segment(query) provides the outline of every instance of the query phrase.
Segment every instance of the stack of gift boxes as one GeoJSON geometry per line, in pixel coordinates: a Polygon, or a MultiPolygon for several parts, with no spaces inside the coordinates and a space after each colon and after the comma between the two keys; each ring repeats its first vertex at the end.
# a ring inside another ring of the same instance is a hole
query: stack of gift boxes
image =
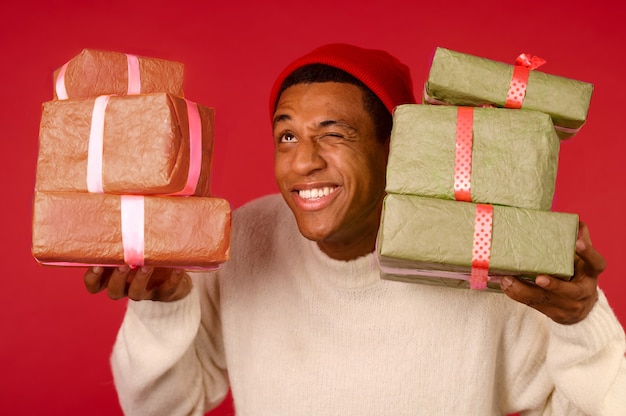
{"type": "Polygon", "coordinates": [[[209,269],[216,268],[229,258],[231,222],[230,203],[209,193],[214,127],[214,109],[186,100],[183,91],[183,64],[176,62],[115,52],[86,49],[54,72],[54,100],[43,103],[39,137],[39,147],[33,209],[32,254],[38,262],[50,265],[160,266],[209,269]]]}
{"type": "Polygon", "coordinates": [[[578,215],[551,211],[556,179],[560,141],[572,137],[585,122],[593,88],[591,84],[540,72],[536,69],[542,62],[538,58],[521,55],[515,65],[498,62],[437,47],[423,95],[423,104],[401,105],[395,109],[387,173],[387,187],[377,245],[381,274],[384,279],[497,291],[502,276],[512,274],[532,281],[539,273],[553,275],[567,280],[572,276],[578,227],[578,215]]]}

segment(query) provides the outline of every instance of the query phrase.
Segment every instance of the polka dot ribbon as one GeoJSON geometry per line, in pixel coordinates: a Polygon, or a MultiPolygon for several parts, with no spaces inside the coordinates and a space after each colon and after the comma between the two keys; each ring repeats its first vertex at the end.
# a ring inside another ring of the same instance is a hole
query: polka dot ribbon
{"type": "Polygon", "coordinates": [[[460,201],[471,202],[471,169],[472,165],[473,119],[474,109],[471,107],[458,107],[457,114],[456,146],[455,155],[454,192],[455,200],[460,201]]]}
{"type": "Polygon", "coordinates": [[[486,204],[477,204],[476,209],[474,231],[473,249],[470,282],[470,289],[483,290],[487,287],[491,243],[493,214],[493,206],[486,204]]]}
{"type": "Polygon", "coordinates": [[[541,58],[523,53],[518,56],[516,60],[506,102],[505,102],[504,107],[517,109],[521,108],[524,100],[530,71],[539,67],[547,62],[541,58]]]}

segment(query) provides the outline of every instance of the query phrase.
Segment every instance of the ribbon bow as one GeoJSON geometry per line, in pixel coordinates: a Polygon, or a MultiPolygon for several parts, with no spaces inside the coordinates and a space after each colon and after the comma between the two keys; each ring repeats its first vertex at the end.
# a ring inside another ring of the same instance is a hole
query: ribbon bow
{"type": "Polygon", "coordinates": [[[526,53],[522,53],[516,58],[515,65],[525,67],[532,70],[536,69],[546,63],[547,61],[537,56],[531,55],[526,53]]]}
{"type": "Polygon", "coordinates": [[[524,53],[521,53],[516,59],[511,81],[506,101],[504,105],[505,108],[513,108],[517,109],[521,108],[525,97],[530,71],[537,68],[547,62],[541,58],[524,53]]]}

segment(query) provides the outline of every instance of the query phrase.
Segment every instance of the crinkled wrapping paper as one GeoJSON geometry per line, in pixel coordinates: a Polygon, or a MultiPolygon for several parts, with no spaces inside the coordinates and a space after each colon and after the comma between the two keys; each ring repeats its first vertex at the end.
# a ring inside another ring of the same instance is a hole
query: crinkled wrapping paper
{"type": "MultiPolygon", "coordinates": [[[[505,205],[527,208],[547,210],[551,208],[554,193],[560,144],[549,116],[544,113],[533,111],[517,111],[495,108],[474,108],[471,178],[472,202],[505,205]]],[[[455,200],[454,189],[457,106],[433,106],[414,104],[408,104],[396,107],[394,114],[394,122],[390,143],[390,152],[387,170],[387,193],[410,194],[455,200]]]]}
{"type": "MultiPolygon", "coordinates": [[[[102,159],[102,185],[105,193],[124,194],[168,194],[178,192],[185,188],[189,172],[190,160],[190,136],[186,102],[183,98],[167,94],[143,94],[110,97],[104,116],[102,159]]],[[[36,190],[43,191],[87,192],[88,155],[94,98],[75,100],[53,100],[44,103],[40,125],[36,183],[36,190]]],[[[202,129],[202,160],[200,173],[194,196],[209,196],[214,130],[214,109],[198,105],[202,129]]]]}
{"type": "MultiPolygon", "coordinates": [[[[127,56],[120,52],[85,49],[69,61],[64,76],[68,98],[86,98],[109,94],[126,95],[128,90],[128,69],[127,56]]],[[[141,86],[140,93],[168,93],[182,97],[184,96],[183,81],[184,65],[181,63],[157,58],[138,56],[139,64],[139,73],[141,86]]],[[[55,86],[61,67],[53,72],[53,81],[55,86]]],[[[54,88],[54,98],[59,99],[54,88]]]]}
{"type": "MultiPolygon", "coordinates": [[[[507,64],[438,47],[435,52],[425,87],[425,94],[433,99],[454,105],[462,105],[481,106],[487,104],[503,107],[506,101],[515,65],[507,64]]],[[[556,128],[579,129],[585,124],[594,84],[545,73],[535,69],[530,71],[522,109],[537,110],[551,115],[556,128]]],[[[574,134],[556,130],[560,138],[569,138],[574,134]]]]}
{"type": "MultiPolygon", "coordinates": [[[[32,234],[32,254],[40,263],[57,263],[62,262],[84,264],[119,265],[124,264],[124,249],[122,241],[121,216],[121,197],[117,195],[43,192],[35,192],[34,199],[32,234]]],[[[227,200],[210,197],[184,197],[146,196],[144,214],[145,265],[158,266],[200,268],[215,268],[230,258],[231,210],[227,200]]]]}
{"type": "MultiPolygon", "coordinates": [[[[385,199],[377,243],[377,249],[382,278],[412,282],[436,284],[458,287],[469,287],[467,280],[471,272],[476,204],[408,195],[388,194],[385,199]]],[[[576,214],[535,210],[495,205],[494,209],[489,269],[490,281],[487,286],[493,290],[499,290],[498,278],[504,275],[516,275],[531,280],[538,274],[550,274],[567,280],[572,276],[578,227],[578,218],[576,214]]]]}

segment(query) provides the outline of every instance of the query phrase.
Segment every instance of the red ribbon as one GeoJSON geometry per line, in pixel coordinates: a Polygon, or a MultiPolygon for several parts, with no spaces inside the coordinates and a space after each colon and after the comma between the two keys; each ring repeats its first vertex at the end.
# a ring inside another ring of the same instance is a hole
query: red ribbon
{"type": "Polygon", "coordinates": [[[470,281],[470,289],[484,290],[487,286],[491,243],[493,215],[493,206],[486,204],[477,204],[476,209],[472,261],[470,281]]]}
{"type": "Polygon", "coordinates": [[[546,63],[544,59],[524,53],[521,53],[516,59],[512,77],[506,101],[503,107],[517,109],[521,108],[524,100],[530,71],[535,69],[546,63]]]}
{"type": "Polygon", "coordinates": [[[473,116],[474,112],[472,107],[458,107],[457,114],[456,146],[455,155],[454,193],[455,199],[459,201],[471,202],[471,168],[472,164],[473,126],[473,116]]]}
{"type": "Polygon", "coordinates": [[[542,58],[524,53],[521,53],[516,59],[516,65],[525,67],[531,70],[536,69],[547,62],[542,58]]]}

